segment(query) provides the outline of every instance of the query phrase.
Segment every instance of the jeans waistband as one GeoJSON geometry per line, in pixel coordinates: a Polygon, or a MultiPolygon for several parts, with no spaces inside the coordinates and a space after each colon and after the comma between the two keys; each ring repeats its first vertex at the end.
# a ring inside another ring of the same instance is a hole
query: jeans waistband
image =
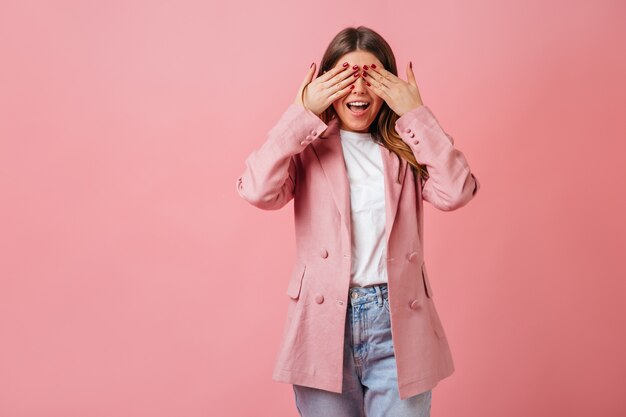
{"type": "Polygon", "coordinates": [[[388,298],[388,291],[387,284],[375,284],[375,285],[364,287],[351,287],[348,294],[349,302],[351,306],[359,305],[369,303],[375,301],[380,305],[382,305],[383,300],[388,298]]]}

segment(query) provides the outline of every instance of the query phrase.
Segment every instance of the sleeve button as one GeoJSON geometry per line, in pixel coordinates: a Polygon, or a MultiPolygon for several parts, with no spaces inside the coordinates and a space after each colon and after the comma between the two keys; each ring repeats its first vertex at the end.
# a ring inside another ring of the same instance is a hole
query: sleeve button
{"type": "Polygon", "coordinates": [[[408,127],[405,131],[405,133],[411,133],[411,129],[409,128],[408,127]]]}
{"type": "Polygon", "coordinates": [[[412,138],[416,135],[412,132],[410,134],[411,139],[412,138]]]}

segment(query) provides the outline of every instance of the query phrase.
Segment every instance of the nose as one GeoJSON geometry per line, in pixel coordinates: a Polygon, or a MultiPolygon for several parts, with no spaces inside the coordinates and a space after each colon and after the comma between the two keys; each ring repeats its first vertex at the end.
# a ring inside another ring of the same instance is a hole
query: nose
{"type": "Polygon", "coordinates": [[[366,87],[365,84],[366,80],[363,78],[363,74],[362,69],[357,79],[354,83],[355,87],[351,90],[354,92],[358,92],[359,94],[366,91],[366,87]]]}

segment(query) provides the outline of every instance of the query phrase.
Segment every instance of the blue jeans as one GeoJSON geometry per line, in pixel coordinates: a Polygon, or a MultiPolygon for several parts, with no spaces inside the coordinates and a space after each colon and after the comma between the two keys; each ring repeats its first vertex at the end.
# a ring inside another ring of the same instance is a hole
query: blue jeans
{"type": "Polygon", "coordinates": [[[350,287],[345,332],[343,379],[343,392],[339,393],[293,384],[296,406],[301,417],[410,417],[430,417],[432,389],[400,401],[397,383],[396,363],[392,343],[387,284],[380,284],[366,287],[350,287]]]}

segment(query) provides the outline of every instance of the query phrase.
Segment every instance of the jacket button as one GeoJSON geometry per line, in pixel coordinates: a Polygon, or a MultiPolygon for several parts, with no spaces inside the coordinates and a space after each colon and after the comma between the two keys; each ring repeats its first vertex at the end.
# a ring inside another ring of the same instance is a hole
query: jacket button
{"type": "Polygon", "coordinates": [[[323,303],[324,299],[323,295],[318,293],[318,294],[315,295],[315,299],[316,303],[320,304],[323,303]]]}
{"type": "Polygon", "coordinates": [[[404,131],[407,133],[411,133],[411,130],[412,129],[408,128],[404,131]]]}
{"type": "Polygon", "coordinates": [[[315,130],[312,130],[311,133],[311,135],[315,136],[317,133],[315,130]]]}
{"type": "Polygon", "coordinates": [[[322,258],[326,258],[328,257],[328,253],[326,249],[324,248],[323,247],[320,251],[320,255],[322,258]]]}
{"type": "Polygon", "coordinates": [[[418,300],[412,300],[414,301],[410,302],[410,308],[416,310],[414,309],[418,309],[420,306],[420,304],[418,300]]]}
{"type": "Polygon", "coordinates": [[[313,137],[309,135],[307,135],[306,138],[306,140],[310,140],[314,138],[313,137]]]}
{"type": "Polygon", "coordinates": [[[409,136],[412,138],[415,136],[414,132],[413,134],[412,132],[409,136]]]}
{"type": "Polygon", "coordinates": [[[416,140],[413,142],[415,145],[419,144],[419,140],[416,140]]]}
{"type": "Polygon", "coordinates": [[[308,142],[306,141],[301,141],[300,144],[303,145],[307,145],[308,142]]]}
{"type": "Polygon", "coordinates": [[[418,257],[418,253],[416,252],[411,252],[408,256],[408,260],[411,262],[416,262],[418,257]]]}

